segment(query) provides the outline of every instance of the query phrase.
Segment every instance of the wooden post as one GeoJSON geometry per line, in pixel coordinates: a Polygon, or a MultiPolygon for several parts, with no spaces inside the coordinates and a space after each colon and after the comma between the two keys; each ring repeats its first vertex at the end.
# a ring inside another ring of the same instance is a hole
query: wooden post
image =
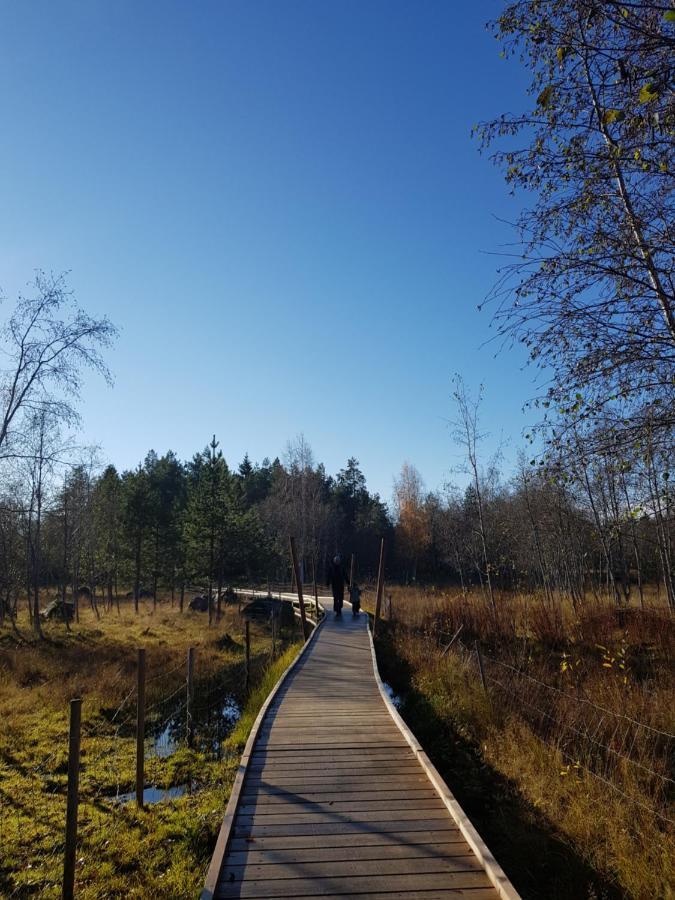
{"type": "Polygon", "coordinates": [[[303,640],[306,640],[307,636],[306,615],[303,594],[302,584],[299,569],[295,542],[295,538],[291,535],[290,540],[290,547],[293,566],[293,570],[296,584],[300,610],[302,628],[303,640]]]}
{"type": "Polygon", "coordinates": [[[250,623],[247,618],[245,625],[245,687],[247,694],[250,686],[250,623]]]}
{"type": "Polygon", "coordinates": [[[350,574],[350,578],[349,582],[350,590],[354,586],[355,570],[355,555],[353,552],[351,555],[350,574]]]}
{"type": "Polygon", "coordinates": [[[384,538],[382,538],[381,543],[378,577],[375,614],[373,624],[373,637],[375,637],[378,623],[380,618],[382,597],[384,584],[385,543],[384,538]]]}
{"type": "Polygon", "coordinates": [[[70,711],[67,801],[64,866],[62,890],[63,900],[70,900],[74,897],[78,812],[78,799],[80,752],[81,698],[70,700],[70,711]]]}
{"type": "Polygon", "coordinates": [[[143,809],[144,801],[144,748],[145,726],[145,708],[146,702],[145,697],[146,675],[146,649],[138,649],[137,679],[137,730],[136,753],[136,802],[139,809],[143,809]]]}
{"type": "Polygon", "coordinates": [[[389,595],[388,596],[388,619],[393,622],[393,599],[391,594],[389,595]]]}
{"type": "Polygon", "coordinates": [[[320,617],[319,611],[318,590],[316,575],[316,561],[314,557],[312,558],[313,578],[314,597],[315,605],[315,610],[317,625],[320,617]]]}
{"type": "Polygon", "coordinates": [[[484,672],[482,656],[479,645],[478,641],[475,641],[475,648],[477,656],[479,670],[482,686],[485,693],[487,694],[487,686],[484,672]]]}
{"type": "Polygon", "coordinates": [[[459,636],[463,628],[463,623],[460,623],[458,628],[452,637],[450,641],[443,649],[441,653],[441,657],[444,657],[455,642],[459,636]]]}
{"type": "Polygon", "coordinates": [[[194,736],[193,706],[194,704],[194,678],[195,648],[188,648],[187,665],[187,693],[186,710],[187,732],[187,739],[188,747],[192,747],[194,736]]]}

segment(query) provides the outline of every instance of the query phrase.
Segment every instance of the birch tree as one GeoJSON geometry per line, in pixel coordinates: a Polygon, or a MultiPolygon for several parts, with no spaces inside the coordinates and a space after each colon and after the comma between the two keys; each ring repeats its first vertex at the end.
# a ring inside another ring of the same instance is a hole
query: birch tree
{"type": "Polygon", "coordinates": [[[491,297],[496,303],[496,321],[501,337],[523,342],[535,363],[553,372],[550,387],[541,402],[547,409],[546,418],[557,418],[555,437],[560,441],[590,422],[586,440],[602,441],[609,431],[595,427],[612,418],[611,446],[627,447],[646,438],[662,446],[672,445],[675,416],[675,93],[675,10],[670,4],[584,0],[509,3],[492,27],[506,57],[518,56],[531,73],[530,100],[523,111],[498,117],[477,127],[482,147],[491,151],[513,191],[524,191],[524,208],[517,221],[521,247],[503,268],[491,297]]]}

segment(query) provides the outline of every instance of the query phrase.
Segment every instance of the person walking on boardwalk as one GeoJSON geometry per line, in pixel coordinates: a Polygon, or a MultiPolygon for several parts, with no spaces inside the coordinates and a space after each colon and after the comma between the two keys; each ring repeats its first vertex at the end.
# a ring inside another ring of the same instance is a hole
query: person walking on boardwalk
{"type": "Polygon", "coordinates": [[[340,619],[342,612],[342,607],[344,600],[344,594],[345,584],[349,585],[349,581],[342,564],[341,556],[337,554],[328,567],[326,584],[331,587],[333,596],[335,617],[340,619]]]}

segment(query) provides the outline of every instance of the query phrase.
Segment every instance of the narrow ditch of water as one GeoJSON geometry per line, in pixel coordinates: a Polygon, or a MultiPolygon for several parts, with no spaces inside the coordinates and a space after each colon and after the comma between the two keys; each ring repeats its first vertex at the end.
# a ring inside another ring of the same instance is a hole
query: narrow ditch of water
{"type": "Polygon", "coordinates": [[[400,710],[404,702],[404,698],[400,695],[396,694],[392,687],[387,682],[383,682],[383,687],[389,698],[396,709],[400,710]]]}

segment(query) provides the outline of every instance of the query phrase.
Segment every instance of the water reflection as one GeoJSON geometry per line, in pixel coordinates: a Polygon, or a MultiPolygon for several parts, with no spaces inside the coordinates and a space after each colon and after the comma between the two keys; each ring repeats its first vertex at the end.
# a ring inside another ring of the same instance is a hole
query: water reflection
{"type": "MultiPolygon", "coordinates": [[[[234,696],[227,694],[209,705],[199,704],[199,697],[195,697],[194,716],[195,749],[211,754],[215,754],[217,758],[221,758],[222,744],[229,735],[241,716],[241,708],[234,696]]],[[[187,725],[185,704],[181,700],[173,714],[169,713],[162,723],[159,729],[150,739],[150,754],[164,759],[174,754],[185,741],[187,725]]]]}
{"type": "MultiPolygon", "coordinates": [[[[181,785],[168,788],[160,788],[151,785],[145,788],[143,792],[143,800],[144,804],[152,804],[169,801],[184,796],[189,790],[189,785],[181,785]]],[[[124,804],[136,801],[136,790],[118,795],[114,798],[117,803],[124,804]]]]}
{"type": "Polygon", "coordinates": [[[386,693],[389,698],[396,709],[399,710],[403,703],[403,698],[395,693],[393,689],[387,682],[383,682],[383,686],[386,693]]]}

